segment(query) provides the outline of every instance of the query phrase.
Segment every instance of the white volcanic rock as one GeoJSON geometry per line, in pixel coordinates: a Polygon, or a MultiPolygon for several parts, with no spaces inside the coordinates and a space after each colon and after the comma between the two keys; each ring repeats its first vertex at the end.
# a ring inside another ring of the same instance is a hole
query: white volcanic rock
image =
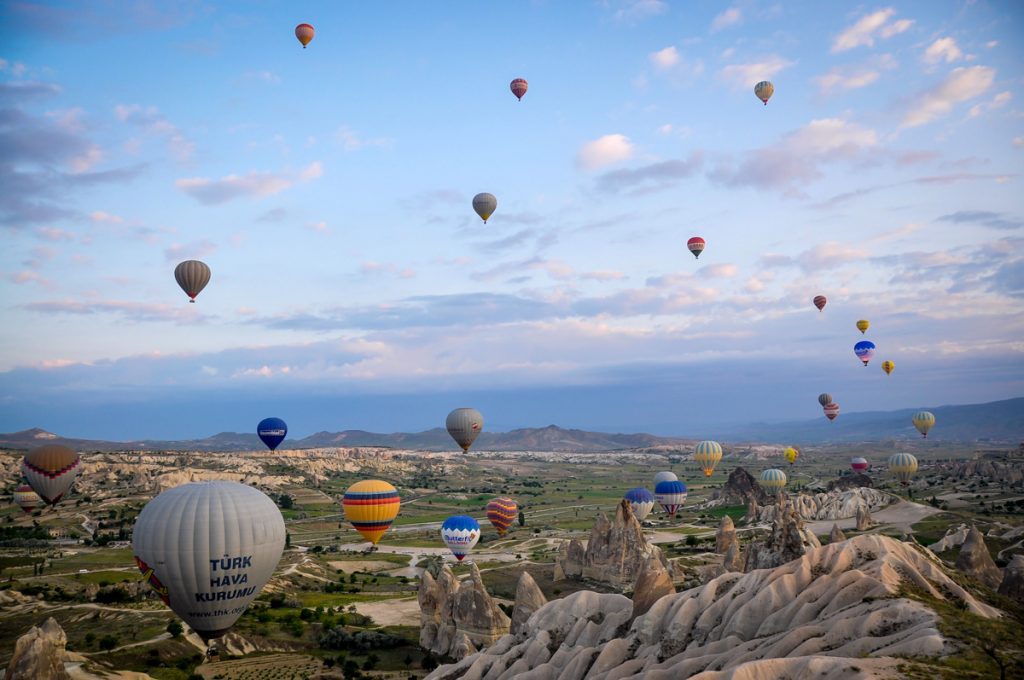
{"type": "Polygon", "coordinates": [[[511,622],[484,587],[478,567],[470,563],[471,572],[468,578],[460,584],[446,563],[436,581],[427,571],[422,575],[418,596],[421,614],[420,646],[438,655],[459,659],[481,647],[487,647],[509,632],[511,622]]]}
{"type": "Polygon", "coordinates": [[[866,531],[875,525],[875,523],[871,516],[869,508],[863,507],[865,508],[858,508],[856,515],[856,520],[855,531],[866,531]]]}
{"type": "Polygon", "coordinates": [[[928,549],[935,553],[940,553],[959,546],[966,540],[969,531],[969,527],[965,524],[961,523],[958,528],[950,527],[943,538],[936,542],[928,546],[928,549]]]}
{"type": "MultiPolygon", "coordinates": [[[[888,493],[871,488],[860,487],[852,489],[831,491],[826,493],[810,494],[795,494],[788,496],[789,503],[803,520],[835,520],[855,517],[859,511],[878,511],[893,502],[893,497],[888,493]]],[[[778,506],[774,504],[759,508],[759,521],[772,521],[778,511],[778,506]]]]}
{"type": "Polygon", "coordinates": [[[752,542],[746,550],[743,571],[749,572],[755,569],[774,568],[798,558],[808,550],[820,547],[820,543],[814,533],[805,527],[799,516],[785,501],[778,505],[780,511],[773,522],[770,534],[762,540],[752,542]]]}
{"type": "Polygon", "coordinates": [[[676,592],[670,573],[663,563],[657,557],[652,555],[638,577],[632,594],[634,615],[644,614],[658,600],[665,596],[676,592]]]}
{"type": "Polygon", "coordinates": [[[833,524],[832,528],[830,532],[829,543],[835,543],[847,540],[845,535],[842,531],[837,524],[833,524]]]}
{"type": "Polygon", "coordinates": [[[727,553],[731,545],[735,544],[737,540],[736,532],[734,523],[732,519],[729,515],[723,515],[715,536],[715,551],[718,555],[727,553]]]}
{"type": "Polygon", "coordinates": [[[40,626],[34,626],[16,641],[13,655],[6,669],[5,680],[65,680],[69,677],[63,664],[68,655],[65,649],[67,641],[66,634],[56,620],[50,617],[40,626]]]}
{"type": "Polygon", "coordinates": [[[869,534],[810,550],[800,558],[776,568],[726,574],[705,585],[661,598],[626,629],[632,611],[628,599],[582,591],[547,604],[532,616],[520,633],[503,637],[493,647],[431,672],[429,680],[475,678],[488,680],[582,678],[593,680],[664,680],[686,678],[764,680],[786,677],[862,677],[895,676],[896,656],[925,657],[955,653],[957,648],[938,633],[938,615],[918,601],[896,597],[904,581],[938,599],[956,599],[964,609],[984,617],[998,617],[999,611],[980,602],[946,575],[940,563],[924,550],[881,535],[869,534]],[[861,667],[863,675],[842,675],[842,667],[861,667]]]}
{"type": "Polygon", "coordinates": [[[531,615],[546,604],[547,600],[531,575],[525,569],[521,574],[517,584],[512,616],[511,617],[510,632],[513,636],[522,629],[531,615]]]}
{"type": "Polygon", "coordinates": [[[986,546],[983,535],[973,526],[969,529],[966,539],[961,546],[955,565],[957,569],[969,576],[978,580],[994,590],[998,589],[1003,578],[1001,571],[995,564],[986,546]]]}

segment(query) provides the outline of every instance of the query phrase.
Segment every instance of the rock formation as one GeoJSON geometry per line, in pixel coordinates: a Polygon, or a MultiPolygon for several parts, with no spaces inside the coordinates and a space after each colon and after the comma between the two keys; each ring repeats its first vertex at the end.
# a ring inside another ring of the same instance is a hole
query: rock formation
{"type": "Polygon", "coordinates": [[[34,626],[16,641],[13,655],[6,669],[5,680],[19,680],[23,679],[42,680],[66,680],[70,677],[65,670],[64,664],[67,654],[66,649],[67,637],[60,625],[51,616],[40,626],[34,626]]]}
{"type": "Polygon", "coordinates": [[[833,524],[830,534],[829,543],[835,543],[846,540],[846,536],[838,526],[837,524],[833,524]]]}
{"type": "Polygon", "coordinates": [[[713,492],[711,498],[725,505],[742,505],[747,504],[752,500],[756,501],[760,506],[770,501],[770,497],[757,483],[756,479],[742,467],[736,467],[730,474],[722,488],[713,492]]]}
{"type": "Polygon", "coordinates": [[[1002,461],[982,459],[956,463],[953,468],[952,475],[958,478],[968,480],[976,480],[981,479],[1002,482],[1012,486],[1024,482],[1024,463],[1017,461],[1002,461]]]}
{"type": "Polygon", "coordinates": [[[1003,578],[998,590],[999,594],[1010,598],[1024,604],[1024,555],[1020,554],[1016,554],[1004,571],[1003,578]]]}
{"type": "Polygon", "coordinates": [[[513,636],[522,630],[530,616],[548,602],[531,575],[525,569],[521,574],[517,584],[511,623],[510,632],[513,636]]]}
{"type": "Polygon", "coordinates": [[[459,659],[481,647],[487,647],[509,631],[509,619],[486,591],[476,564],[470,564],[471,572],[468,578],[460,584],[446,564],[436,581],[428,572],[422,575],[418,596],[421,612],[420,646],[438,655],[459,659]]]}
{"type": "Polygon", "coordinates": [[[801,557],[810,549],[819,548],[821,544],[813,533],[805,528],[802,520],[788,504],[782,503],[778,517],[774,520],[770,535],[762,541],[752,542],[747,549],[743,572],[749,572],[756,569],[774,568],[801,557]]]}
{"type": "MultiPolygon", "coordinates": [[[[787,502],[803,520],[835,520],[855,517],[859,511],[879,510],[893,501],[893,497],[889,494],[878,490],[858,487],[854,489],[813,494],[790,494],[787,502]]],[[[758,518],[763,522],[772,521],[778,511],[778,504],[761,507],[758,518]]]]}
{"type": "Polygon", "coordinates": [[[841,476],[837,479],[828,481],[826,491],[840,490],[840,491],[863,487],[869,488],[873,486],[873,481],[870,476],[860,473],[841,476]]]}
{"type": "Polygon", "coordinates": [[[730,547],[737,542],[736,530],[732,518],[728,515],[724,515],[721,520],[715,536],[715,551],[718,555],[727,553],[730,547]]]}
{"type": "Polygon", "coordinates": [[[971,577],[976,579],[994,590],[999,589],[1003,576],[999,569],[995,564],[987,548],[982,534],[973,525],[968,532],[966,539],[962,545],[955,564],[956,569],[971,577]]]}
{"type": "Polygon", "coordinates": [[[654,603],[666,595],[676,593],[669,571],[657,556],[651,555],[637,579],[632,596],[634,616],[642,614],[649,610],[654,603]]]}
{"type": "Polygon", "coordinates": [[[928,546],[928,549],[937,554],[962,545],[966,539],[969,532],[969,527],[965,524],[961,523],[958,527],[949,527],[944,537],[938,541],[928,546]]]}
{"type": "Polygon", "coordinates": [[[746,512],[743,520],[747,523],[757,522],[760,512],[760,507],[755,499],[751,498],[748,502],[746,512]]]}
{"type": "Polygon", "coordinates": [[[867,531],[875,525],[868,508],[858,508],[856,515],[856,521],[855,530],[860,532],[867,531]]]}
{"type": "Polygon", "coordinates": [[[690,677],[705,671],[722,671],[720,678],[839,677],[869,677],[847,674],[853,665],[899,678],[895,656],[928,657],[955,653],[957,648],[938,631],[939,617],[922,603],[897,596],[904,580],[935,598],[957,600],[964,609],[984,617],[998,617],[999,611],[978,601],[945,575],[941,567],[911,546],[885,536],[870,534],[818,548],[781,567],[720,576],[706,585],[662,598],[629,625],[633,610],[627,598],[584,591],[551,602],[537,611],[518,634],[505,636],[492,647],[430,673],[427,680],[454,680],[458,678],[519,679],[666,680],[690,677]],[[750,672],[733,675],[740,668],[750,672]]]}
{"type": "Polygon", "coordinates": [[[744,561],[740,550],[739,543],[738,542],[731,544],[723,557],[722,567],[727,571],[742,571],[744,561]]]}
{"type": "Polygon", "coordinates": [[[622,500],[617,507],[614,519],[610,521],[603,513],[599,514],[584,551],[578,540],[574,539],[561,547],[556,561],[554,575],[556,581],[563,578],[576,579],[589,579],[625,588],[633,585],[648,559],[654,556],[668,569],[668,563],[660,549],[647,541],[640,524],[633,514],[628,501],[622,500]]]}

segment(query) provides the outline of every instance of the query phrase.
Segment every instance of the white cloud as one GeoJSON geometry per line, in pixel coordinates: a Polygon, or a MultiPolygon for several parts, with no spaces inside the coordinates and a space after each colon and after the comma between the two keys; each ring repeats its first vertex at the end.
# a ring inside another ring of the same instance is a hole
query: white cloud
{"type": "Polygon", "coordinates": [[[701,268],[697,273],[706,278],[730,278],[735,277],[738,272],[738,268],[736,265],[723,263],[723,264],[708,265],[701,268]]]}
{"type": "Polygon", "coordinates": [[[752,88],[757,82],[770,79],[777,74],[794,63],[776,55],[772,55],[761,61],[743,64],[732,64],[725,67],[719,73],[720,77],[731,86],[738,89],[752,88]]]}
{"type": "Polygon", "coordinates": [[[957,45],[954,39],[950,37],[935,40],[924,52],[923,59],[926,63],[933,64],[937,64],[942,61],[949,63],[956,61],[962,58],[963,54],[957,45]]]}
{"type": "Polygon", "coordinates": [[[251,80],[258,80],[269,84],[276,85],[282,82],[280,77],[271,71],[263,70],[265,71],[253,71],[245,73],[245,78],[251,80]]]}
{"type": "Polygon", "coordinates": [[[955,68],[943,82],[915,97],[913,105],[906,114],[902,123],[902,127],[913,127],[925,124],[950,112],[955,104],[969,100],[982,94],[992,86],[995,76],[995,69],[983,66],[955,68]]]}
{"type": "Polygon", "coordinates": [[[990,102],[973,105],[967,114],[972,118],[979,116],[986,112],[1002,108],[1008,104],[1012,99],[1012,93],[1005,91],[996,95],[990,102]]]}
{"type": "Polygon", "coordinates": [[[176,187],[202,203],[209,205],[221,204],[234,199],[249,196],[261,197],[275,194],[293,185],[296,181],[305,182],[322,176],[322,165],[317,160],[297,173],[283,173],[251,172],[244,176],[229,175],[217,180],[199,177],[178,179],[175,183],[176,187]]]}
{"type": "Polygon", "coordinates": [[[178,127],[173,124],[154,106],[143,107],[137,104],[128,105],[118,104],[114,110],[115,116],[122,122],[138,127],[153,136],[163,138],[171,152],[182,162],[190,159],[194,151],[195,145],[178,127]]]}
{"type": "Polygon", "coordinates": [[[863,17],[836,37],[831,48],[832,53],[842,52],[861,46],[874,46],[876,35],[886,39],[910,29],[913,21],[905,19],[888,24],[889,19],[895,14],[895,9],[887,8],[872,13],[863,17]]]}
{"type": "Polygon", "coordinates": [[[124,219],[120,216],[102,211],[95,211],[89,215],[93,222],[97,223],[124,224],[124,219]]]}
{"type": "Polygon", "coordinates": [[[859,89],[867,86],[877,81],[880,76],[878,71],[868,69],[863,71],[849,72],[839,67],[835,67],[826,74],[815,79],[822,94],[829,94],[841,85],[842,90],[859,89]]]}
{"type": "Polygon", "coordinates": [[[677,49],[673,46],[669,46],[659,51],[650,53],[649,58],[651,62],[656,68],[664,70],[668,69],[678,64],[680,60],[680,56],[677,49]]]}
{"type": "Polygon", "coordinates": [[[368,147],[379,147],[390,148],[394,143],[394,139],[382,137],[374,138],[365,138],[358,132],[346,125],[341,125],[335,133],[335,139],[340,143],[346,151],[353,151],[368,147]]]}
{"type": "Polygon", "coordinates": [[[644,19],[662,14],[668,10],[668,4],[662,0],[626,0],[618,10],[614,14],[615,19],[619,21],[631,21],[644,19]]]}
{"type": "Polygon", "coordinates": [[[717,15],[714,19],[711,26],[711,31],[716,32],[723,29],[740,23],[742,19],[742,14],[740,8],[732,7],[717,15]]]}
{"type": "Polygon", "coordinates": [[[621,134],[611,134],[603,136],[596,140],[588,142],[582,145],[577,154],[577,167],[586,170],[593,170],[627,160],[633,155],[634,147],[629,138],[621,134]]]}

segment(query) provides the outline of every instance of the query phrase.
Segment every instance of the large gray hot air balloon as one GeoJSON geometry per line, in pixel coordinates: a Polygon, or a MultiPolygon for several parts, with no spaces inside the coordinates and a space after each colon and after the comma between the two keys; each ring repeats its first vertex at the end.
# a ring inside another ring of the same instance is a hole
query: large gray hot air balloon
{"type": "Polygon", "coordinates": [[[204,263],[197,260],[188,260],[180,263],[176,266],[174,274],[178,284],[182,289],[190,298],[191,303],[195,303],[195,298],[203,289],[208,283],[211,277],[211,269],[204,263]]]}
{"type": "Polygon", "coordinates": [[[659,483],[665,481],[678,481],[678,477],[674,472],[668,471],[661,471],[656,474],[654,478],[654,482],[655,486],[659,483]]]}
{"type": "Polygon", "coordinates": [[[81,460],[79,454],[67,447],[58,445],[45,445],[32,450],[25,455],[21,464],[21,471],[27,482],[43,501],[50,505],[56,505],[72,486],[81,469],[81,460]]]}
{"type": "Polygon", "coordinates": [[[266,495],[254,488],[236,482],[214,481],[183,484],[159,494],[144,507],[135,524],[133,535],[134,560],[144,577],[173,611],[205,640],[216,638],[227,632],[268,581],[279,561],[285,544],[285,526],[280,511],[266,495]]]}
{"type": "Polygon", "coordinates": [[[467,452],[475,440],[482,431],[483,425],[483,418],[479,411],[472,408],[457,408],[448,415],[446,421],[446,427],[449,433],[460,447],[467,452]]]}
{"type": "Polygon", "coordinates": [[[497,205],[497,201],[495,196],[489,193],[479,193],[473,198],[472,205],[474,210],[481,218],[486,223],[490,216],[495,212],[497,205]]]}

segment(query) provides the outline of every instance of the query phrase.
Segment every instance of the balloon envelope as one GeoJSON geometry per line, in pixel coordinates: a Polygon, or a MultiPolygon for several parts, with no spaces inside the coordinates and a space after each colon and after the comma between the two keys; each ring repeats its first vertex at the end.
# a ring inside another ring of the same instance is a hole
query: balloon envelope
{"type": "Polygon", "coordinates": [[[205,640],[220,637],[229,630],[271,577],[280,559],[285,543],[285,526],[280,511],[269,498],[257,489],[236,482],[214,481],[183,484],[159,494],[144,507],[135,524],[132,543],[136,563],[144,577],[173,611],[205,640]]]}
{"type": "Polygon", "coordinates": [[[678,511],[683,505],[687,496],[687,488],[683,482],[677,480],[675,481],[664,481],[657,484],[655,488],[655,499],[670,517],[674,517],[678,511]]]}
{"type": "Polygon", "coordinates": [[[821,393],[818,398],[819,404],[823,407],[833,402],[832,394],[825,393],[821,393]]]}
{"type": "Polygon", "coordinates": [[[870,325],[870,321],[862,319],[856,322],[856,326],[862,333],[862,334],[866,332],[870,325]]]}
{"type": "Polygon", "coordinates": [[[655,502],[655,497],[649,490],[643,487],[636,487],[626,492],[624,497],[630,504],[633,513],[637,520],[641,521],[645,519],[653,509],[655,502]]]}
{"type": "Polygon", "coordinates": [[[178,284],[190,298],[190,302],[195,302],[195,298],[207,285],[211,277],[211,269],[204,263],[197,260],[188,260],[180,263],[176,266],[174,274],[178,284]]]}
{"type": "Polygon", "coordinates": [[[823,407],[824,415],[832,422],[838,415],[840,411],[840,406],[836,403],[831,403],[823,407]]]}
{"type": "Polygon", "coordinates": [[[782,470],[776,469],[766,469],[761,474],[759,480],[760,485],[772,492],[779,492],[786,486],[787,482],[786,474],[782,470]]]}
{"type": "Polygon", "coordinates": [[[345,492],[342,503],[345,517],[364,538],[376,545],[398,515],[400,508],[400,499],[396,488],[387,482],[379,480],[364,480],[351,485],[345,492]]]}
{"type": "Polygon", "coordinates": [[[696,258],[699,258],[699,256],[705,248],[706,244],[705,239],[696,236],[691,238],[687,242],[687,247],[696,258]]]}
{"type": "Polygon", "coordinates": [[[442,525],[441,534],[443,540],[459,562],[470,553],[480,537],[480,530],[479,523],[471,517],[464,515],[456,515],[446,519],[442,525]]]}
{"type": "Polygon", "coordinates": [[[27,484],[22,484],[15,488],[12,500],[17,505],[27,514],[29,514],[39,507],[43,506],[44,502],[36,492],[27,484]]]}
{"type": "Polygon", "coordinates": [[[27,482],[43,501],[51,506],[56,505],[72,486],[81,469],[81,460],[79,454],[69,448],[58,445],[47,445],[34,449],[25,455],[21,464],[21,471],[27,482]]]}
{"type": "Polygon", "coordinates": [[[670,471],[661,471],[656,474],[654,478],[654,482],[655,486],[659,483],[663,481],[677,481],[678,479],[677,475],[670,471]]]}
{"type": "Polygon", "coordinates": [[[528,82],[522,78],[516,78],[510,82],[510,88],[512,92],[517,98],[519,101],[525,95],[528,89],[528,82]]]}
{"type": "Polygon", "coordinates": [[[818,295],[813,298],[813,303],[819,311],[823,310],[827,303],[827,298],[823,295],[818,295]]]}
{"type": "Polygon", "coordinates": [[[486,507],[486,511],[488,519],[495,528],[500,536],[504,536],[509,528],[511,527],[518,517],[518,506],[515,500],[505,497],[498,497],[491,500],[486,507]]]}
{"type": "Polygon", "coordinates": [[[918,470],[918,461],[912,454],[906,453],[895,453],[888,460],[889,471],[894,474],[903,486],[908,486],[910,479],[918,470]]]}
{"type": "Polygon", "coordinates": [[[798,456],[798,452],[795,448],[791,447],[787,447],[783,453],[784,459],[791,465],[793,465],[798,456]]]}
{"type": "Polygon", "coordinates": [[[884,372],[888,375],[894,370],[895,366],[894,362],[890,360],[887,360],[882,363],[882,368],[884,372]]]}
{"type": "Polygon", "coordinates": [[[268,448],[272,451],[276,449],[285,438],[287,434],[287,425],[283,420],[275,417],[271,417],[261,420],[257,427],[257,433],[259,437],[268,448]]]}
{"type": "Polygon", "coordinates": [[[923,437],[927,437],[927,434],[934,425],[936,421],[935,416],[931,413],[927,411],[921,411],[916,413],[912,417],[912,422],[916,429],[921,433],[923,437]]]}
{"type": "Polygon", "coordinates": [[[483,425],[483,417],[477,409],[463,407],[454,410],[446,417],[446,427],[450,435],[466,453],[482,431],[483,425]]]}
{"type": "Polygon", "coordinates": [[[304,48],[311,42],[315,34],[315,30],[313,26],[307,23],[303,23],[296,26],[295,31],[295,35],[304,48]]]}
{"type": "Polygon", "coordinates": [[[854,351],[856,355],[862,362],[865,368],[874,355],[876,347],[874,343],[870,341],[859,341],[854,347],[854,351]]]}
{"type": "Polygon", "coordinates": [[[480,216],[485,224],[490,216],[495,212],[497,205],[496,197],[489,193],[484,192],[478,194],[473,198],[472,205],[475,212],[480,216]]]}
{"type": "Polygon", "coordinates": [[[721,459],[723,454],[721,445],[715,441],[707,440],[699,443],[695,448],[694,459],[700,466],[706,477],[712,476],[715,468],[721,459]]]}
{"type": "Polygon", "coordinates": [[[851,469],[856,472],[862,472],[866,471],[869,467],[869,463],[865,458],[861,457],[853,457],[850,462],[851,469]]]}
{"type": "Polygon", "coordinates": [[[768,81],[761,81],[756,84],[754,88],[755,94],[766,106],[774,92],[774,87],[772,83],[768,81]]]}

